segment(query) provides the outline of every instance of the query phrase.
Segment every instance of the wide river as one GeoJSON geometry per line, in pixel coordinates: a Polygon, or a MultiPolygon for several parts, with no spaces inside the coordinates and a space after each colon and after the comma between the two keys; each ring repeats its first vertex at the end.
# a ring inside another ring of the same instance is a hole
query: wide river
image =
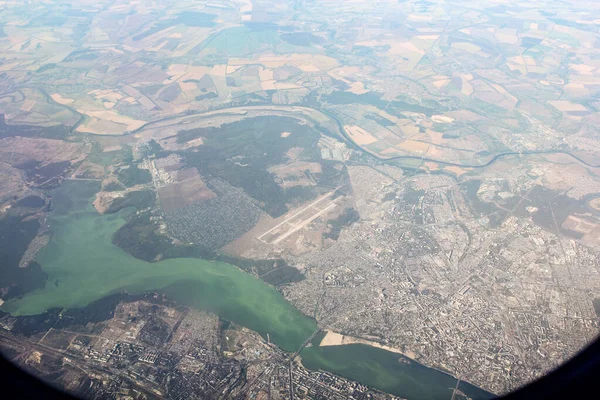
{"type": "MultiPolygon", "coordinates": [[[[274,288],[230,264],[194,259],[170,259],[155,263],[148,263],[134,258],[111,243],[112,234],[125,222],[122,214],[99,215],[90,203],[99,188],[98,182],[66,181],[52,193],[55,210],[49,214],[48,220],[53,234],[50,242],[39,254],[37,260],[49,277],[44,288],[30,292],[20,299],[7,301],[1,308],[15,315],[31,315],[41,313],[51,308],[70,308],[81,307],[111,294],[123,291],[138,293],[149,291],[160,291],[185,305],[213,312],[223,318],[255,330],[264,336],[268,333],[273,343],[290,352],[296,351],[317,328],[316,322],[296,309],[274,288]]],[[[449,399],[457,381],[449,375],[413,362],[400,362],[397,354],[365,345],[345,345],[329,347],[308,347],[300,353],[307,368],[327,370],[356,380],[364,384],[410,399],[449,399]]],[[[461,383],[459,388],[473,398],[489,398],[490,394],[469,384],[461,383]]]]}

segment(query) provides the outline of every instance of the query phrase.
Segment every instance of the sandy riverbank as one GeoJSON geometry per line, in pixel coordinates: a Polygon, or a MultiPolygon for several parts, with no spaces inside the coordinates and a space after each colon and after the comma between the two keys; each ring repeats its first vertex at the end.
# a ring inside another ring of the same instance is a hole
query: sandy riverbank
{"type": "Polygon", "coordinates": [[[320,347],[333,346],[345,345],[352,344],[362,344],[383,349],[392,352],[402,355],[409,358],[414,359],[417,357],[416,354],[410,351],[403,351],[399,349],[384,345],[377,342],[359,338],[349,336],[340,334],[332,331],[327,331],[325,336],[319,345],[320,347]]]}

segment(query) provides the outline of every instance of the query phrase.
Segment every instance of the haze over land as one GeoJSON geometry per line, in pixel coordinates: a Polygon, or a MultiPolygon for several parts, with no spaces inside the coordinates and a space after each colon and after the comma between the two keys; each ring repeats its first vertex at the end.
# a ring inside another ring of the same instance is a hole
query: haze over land
{"type": "Polygon", "coordinates": [[[0,349],[22,367],[85,399],[117,392],[137,398],[392,398],[485,398],[512,390],[557,367],[598,335],[600,311],[600,31],[600,7],[596,3],[420,1],[97,1],[0,2],[0,307],[0,349]]]}

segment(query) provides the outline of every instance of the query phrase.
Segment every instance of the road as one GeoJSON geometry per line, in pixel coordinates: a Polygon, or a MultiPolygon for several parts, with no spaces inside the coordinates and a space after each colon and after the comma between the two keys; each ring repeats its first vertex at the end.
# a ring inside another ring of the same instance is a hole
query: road
{"type": "Polygon", "coordinates": [[[314,337],[322,331],[321,329],[317,329],[317,330],[313,332],[310,336],[300,347],[289,359],[291,363],[307,345],[311,342],[314,337]]]}
{"type": "Polygon", "coordinates": [[[455,387],[452,393],[452,395],[451,400],[454,400],[458,390],[459,385],[461,381],[460,376],[457,378],[457,382],[455,387]]]}

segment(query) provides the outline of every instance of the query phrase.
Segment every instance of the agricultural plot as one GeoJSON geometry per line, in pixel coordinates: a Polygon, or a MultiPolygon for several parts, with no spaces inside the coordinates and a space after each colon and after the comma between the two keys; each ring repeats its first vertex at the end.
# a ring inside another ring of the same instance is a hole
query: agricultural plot
{"type": "Polygon", "coordinates": [[[191,204],[216,197],[215,193],[207,187],[206,183],[201,179],[196,170],[192,169],[178,171],[179,178],[178,182],[172,183],[158,188],[157,191],[160,201],[161,206],[164,212],[170,213],[191,204]],[[184,172],[189,170],[189,174],[184,172]]]}

